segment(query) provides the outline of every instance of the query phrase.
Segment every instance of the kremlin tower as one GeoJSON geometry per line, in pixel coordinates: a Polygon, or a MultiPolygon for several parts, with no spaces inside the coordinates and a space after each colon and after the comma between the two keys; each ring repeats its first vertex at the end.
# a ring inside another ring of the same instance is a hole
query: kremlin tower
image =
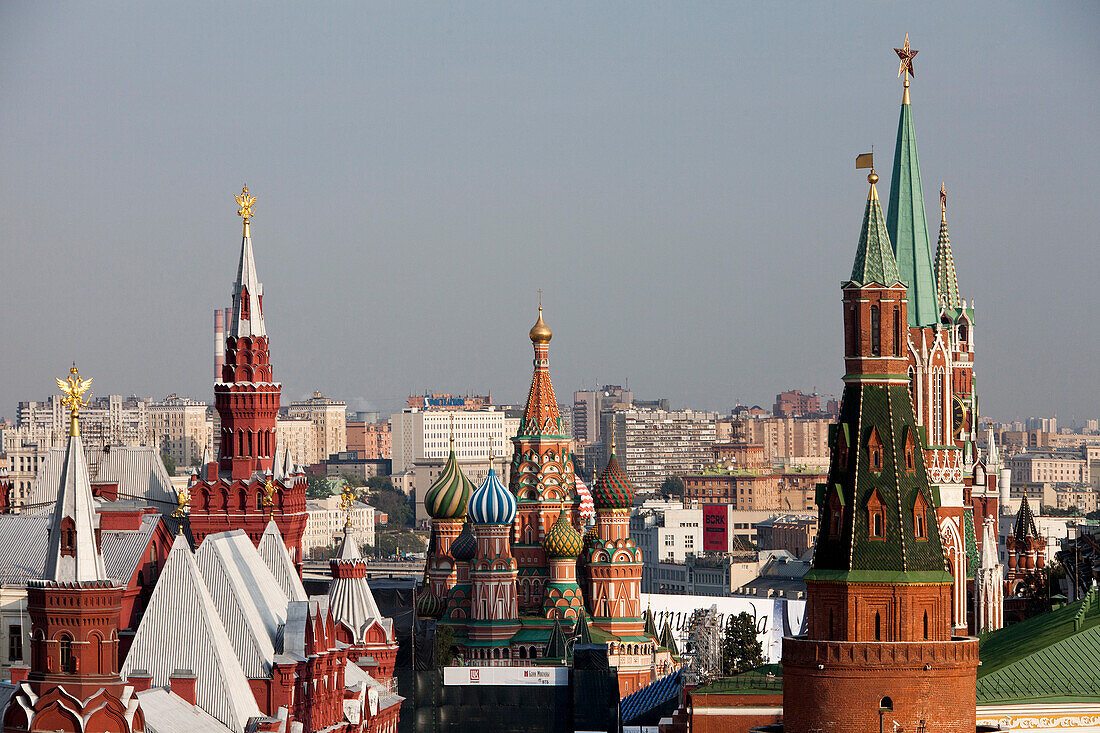
{"type": "Polygon", "coordinates": [[[952,636],[952,578],[936,524],[937,497],[930,484],[920,428],[915,419],[906,371],[909,363],[905,341],[909,300],[922,291],[907,288],[894,253],[875,187],[878,177],[872,168],[864,218],[851,277],[842,285],[845,341],[845,383],[839,420],[830,432],[831,460],[827,484],[818,485],[819,531],[812,569],[807,575],[807,636],[783,639],[783,726],[786,731],[905,729],[971,733],[975,730],[975,695],[978,640],[952,636]]]}
{"type": "Polygon", "coordinates": [[[972,609],[968,607],[968,591],[972,589],[978,566],[984,519],[998,514],[998,472],[988,472],[977,447],[978,406],[974,373],[974,307],[961,298],[948,231],[946,185],[940,189],[941,216],[938,241],[934,258],[929,237],[910,97],[910,80],[917,51],[909,47],[908,35],[902,48],[895,50],[900,60],[899,76],[903,77],[903,91],[885,224],[901,283],[906,285],[907,317],[899,336],[905,363],[898,365],[909,383],[910,398],[929,481],[939,498],[935,518],[954,583],[951,607],[952,628],[958,633],[971,632],[972,609]]]}
{"type": "Polygon", "coordinates": [[[190,526],[196,546],[209,534],[242,528],[257,545],[269,520],[274,520],[296,564],[301,562],[301,539],[306,525],[305,476],[297,469],[288,450],[276,442],[276,420],[280,404],[281,385],[274,380],[263,313],[263,286],[258,278],[249,226],[256,200],[245,187],[236,198],[244,225],[239,264],[232,294],[232,316],[225,342],[224,366],[214,385],[215,405],[220,419],[219,454],[216,462],[207,463],[192,479],[189,489],[191,500],[190,526]]]}
{"type": "Polygon", "coordinates": [[[101,730],[122,733],[145,731],[144,715],[132,688],[119,675],[119,623],[124,587],[107,576],[100,546],[100,529],[79,428],[79,409],[87,404],[91,379],[81,379],[75,365],[66,381],[56,380],[66,396],[62,403],[70,409],[70,431],[46,545],[44,577],[30,581],[27,586],[27,609],[31,625],[31,668],[13,668],[11,681],[15,687],[4,715],[4,731],[63,731],[70,733],[101,730]]]}

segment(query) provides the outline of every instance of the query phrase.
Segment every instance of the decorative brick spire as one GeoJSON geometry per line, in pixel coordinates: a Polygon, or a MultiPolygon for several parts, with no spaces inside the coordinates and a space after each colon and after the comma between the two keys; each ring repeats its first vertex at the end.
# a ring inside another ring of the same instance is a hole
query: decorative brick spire
{"type": "Polygon", "coordinates": [[[941,218],[939,234],[935,257],[934,267],[938,297],[941,309],[959,310],[962,306],[958,286],[956,273],[946,220],[946,189],[945,184],[941,184],[940,196],[941,200],[941,218]]]}

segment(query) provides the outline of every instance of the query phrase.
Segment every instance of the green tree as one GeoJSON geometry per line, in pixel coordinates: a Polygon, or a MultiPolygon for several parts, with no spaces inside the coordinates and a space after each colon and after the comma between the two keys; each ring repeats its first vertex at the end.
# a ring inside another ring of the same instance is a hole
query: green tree
{"type": "Polygon", "coordinates": [[[414,522],[415,512],[408,502],[408,498],[401,492],[394,489],[391,484],[387,487],[370,492],[369,503],[376,508],[388,515],[389,525],[398,527],[412,527],[414,522]]]}
{"type": "Polygon", "coordinates": [[[389,476],[376,475],[368,478],[365,484],[369,491],[396,491],[389,476]]]}
{"type": "Polygon", "coordinates": [[[682,498],[684,493],[684,485],[681,478],[673,475],[666,478],[663,482],[660,488],[661,494],[667,498],[682,498]]]}
{"type": "Polygon", "coordinates": [[[332,485],[326,477],[320,476],[307,476],[307,498],[320,499],[331,496],[333,493],[332,485]]]}
{"type": "Polygon", "coordinates": [[[435,629],[435,643],[436,661],[439,666],[447,666],[452,662],[455,656],[457,648],[454,641],[454,632],[452,626],[445,624],[436,624],[435,629]]]}
{"type": "Polygon", "coordinates": [[[161,458],[166,470],[170,476],[174,476],[177,466],[175,461],[172,457],[167,449],[161,450],[161,458]]]}
{"type": "Polygon", "coordinates": [[[721,646],[721,657],[722,675],[735,675],[761,666],[765,663],[762,645],[757,636],[756,624],[752,616],[743,612],[735,616],[730,616],[727,621],[721,646]]]}

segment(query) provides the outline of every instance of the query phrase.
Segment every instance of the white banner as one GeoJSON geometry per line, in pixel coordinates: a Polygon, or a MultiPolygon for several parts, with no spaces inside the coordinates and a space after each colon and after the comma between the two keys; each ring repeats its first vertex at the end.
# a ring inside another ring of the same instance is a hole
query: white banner
{"type": "Polygon", "coordinates": [[[759,640],[762,644],[765,658],[770,663],[780,662],[783,637],[801,634],[805,611],[806,600],[790,600],[783,598],[725,597],[697,596],[641,593],[641,606],[652,611],[659,634],[668,620],[681,654],[686,650],[690,620],[695,610],[717,606],[719,628],[724,628],[728,618],[743,612],[749,614],[755,621],[759,640]]]}
{"type": "Polygon", "coordinates": [[[443,679],[445,685],[532,685],[565,686],[569,681],[569,669],[565,667],[445,667],[443,679]]]}

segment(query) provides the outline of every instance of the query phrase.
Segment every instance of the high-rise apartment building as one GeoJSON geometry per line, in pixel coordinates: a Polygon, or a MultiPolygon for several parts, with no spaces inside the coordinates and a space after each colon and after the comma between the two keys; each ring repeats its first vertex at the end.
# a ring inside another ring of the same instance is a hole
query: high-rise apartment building
{"type": "Polygon", "coordinates": [[[313,423],[316,433],[317,447],[321,454],[318,460],[322,460],[331,455],[347,450],[346,402],[325,398],[320,392],[314,392],[313,396],[305,400],[291,403],[287,410],[287,416],[293,418],[307,418],[313,423]]]}
{"type": "Polygon", "coordinates": [[[356,452],[360,458],[370,460],[390,459],[392,446],[391,429],[388,424],[363,421],[348,421],[347,426],[347,450],[356,452]]]}
{"type": "Polygon", "coordinates": [[[630,408],[617,409],[605,414],[604,427],[606,442],[616,444],[614,451],[625,471],[630,473],[638,493],[654,493],[667,477],[697,472],[713,461],[713,447],[716,433],[716,413],[690,410],[671,411],[630,408]]]}
{"type": "Polygon", "coordinates": [[[740,442],[764,446],[766,460],[815,458],[822,459],[828,458],[828,431],[833,419],[776,418],[761,418],[735,419],[732,426],[733,438],[740,442]]]}
{"type": "MultiPolygon", "coordinates": [[[[111,395],[94,399],[81,410],[81,426],[84,443],[91,445],[146,445],[151,441],[148,405],[147,399],[132,396],[111,395]]],[[[63,445],[68,431],[68,410],[61,403],[61,396],[52,396],[46,401],[22,401],[18,403],[17,418],[17,427],[25,429],[29,439],[48,442],[50,447],[63,445]]]]}
{"type": "Polygon", "coordinates": [[[572,415],[572,437],[579,444],[600,442],[600,414],[615,405],[631,406],[633,402],[633,392],[618,385],[606,385],[596,390],[584,390],[574,392],[572,415]]]}
{"type": "Polygon", "coordinates": [[[205,450],[213,456],[213,412],[205,402],[187,399],[171,394],[162,401],[149,403],[148,407],[150,427],[153,437],[161,451],[166,453],[180,466],[199,465],[205,450]]]}

